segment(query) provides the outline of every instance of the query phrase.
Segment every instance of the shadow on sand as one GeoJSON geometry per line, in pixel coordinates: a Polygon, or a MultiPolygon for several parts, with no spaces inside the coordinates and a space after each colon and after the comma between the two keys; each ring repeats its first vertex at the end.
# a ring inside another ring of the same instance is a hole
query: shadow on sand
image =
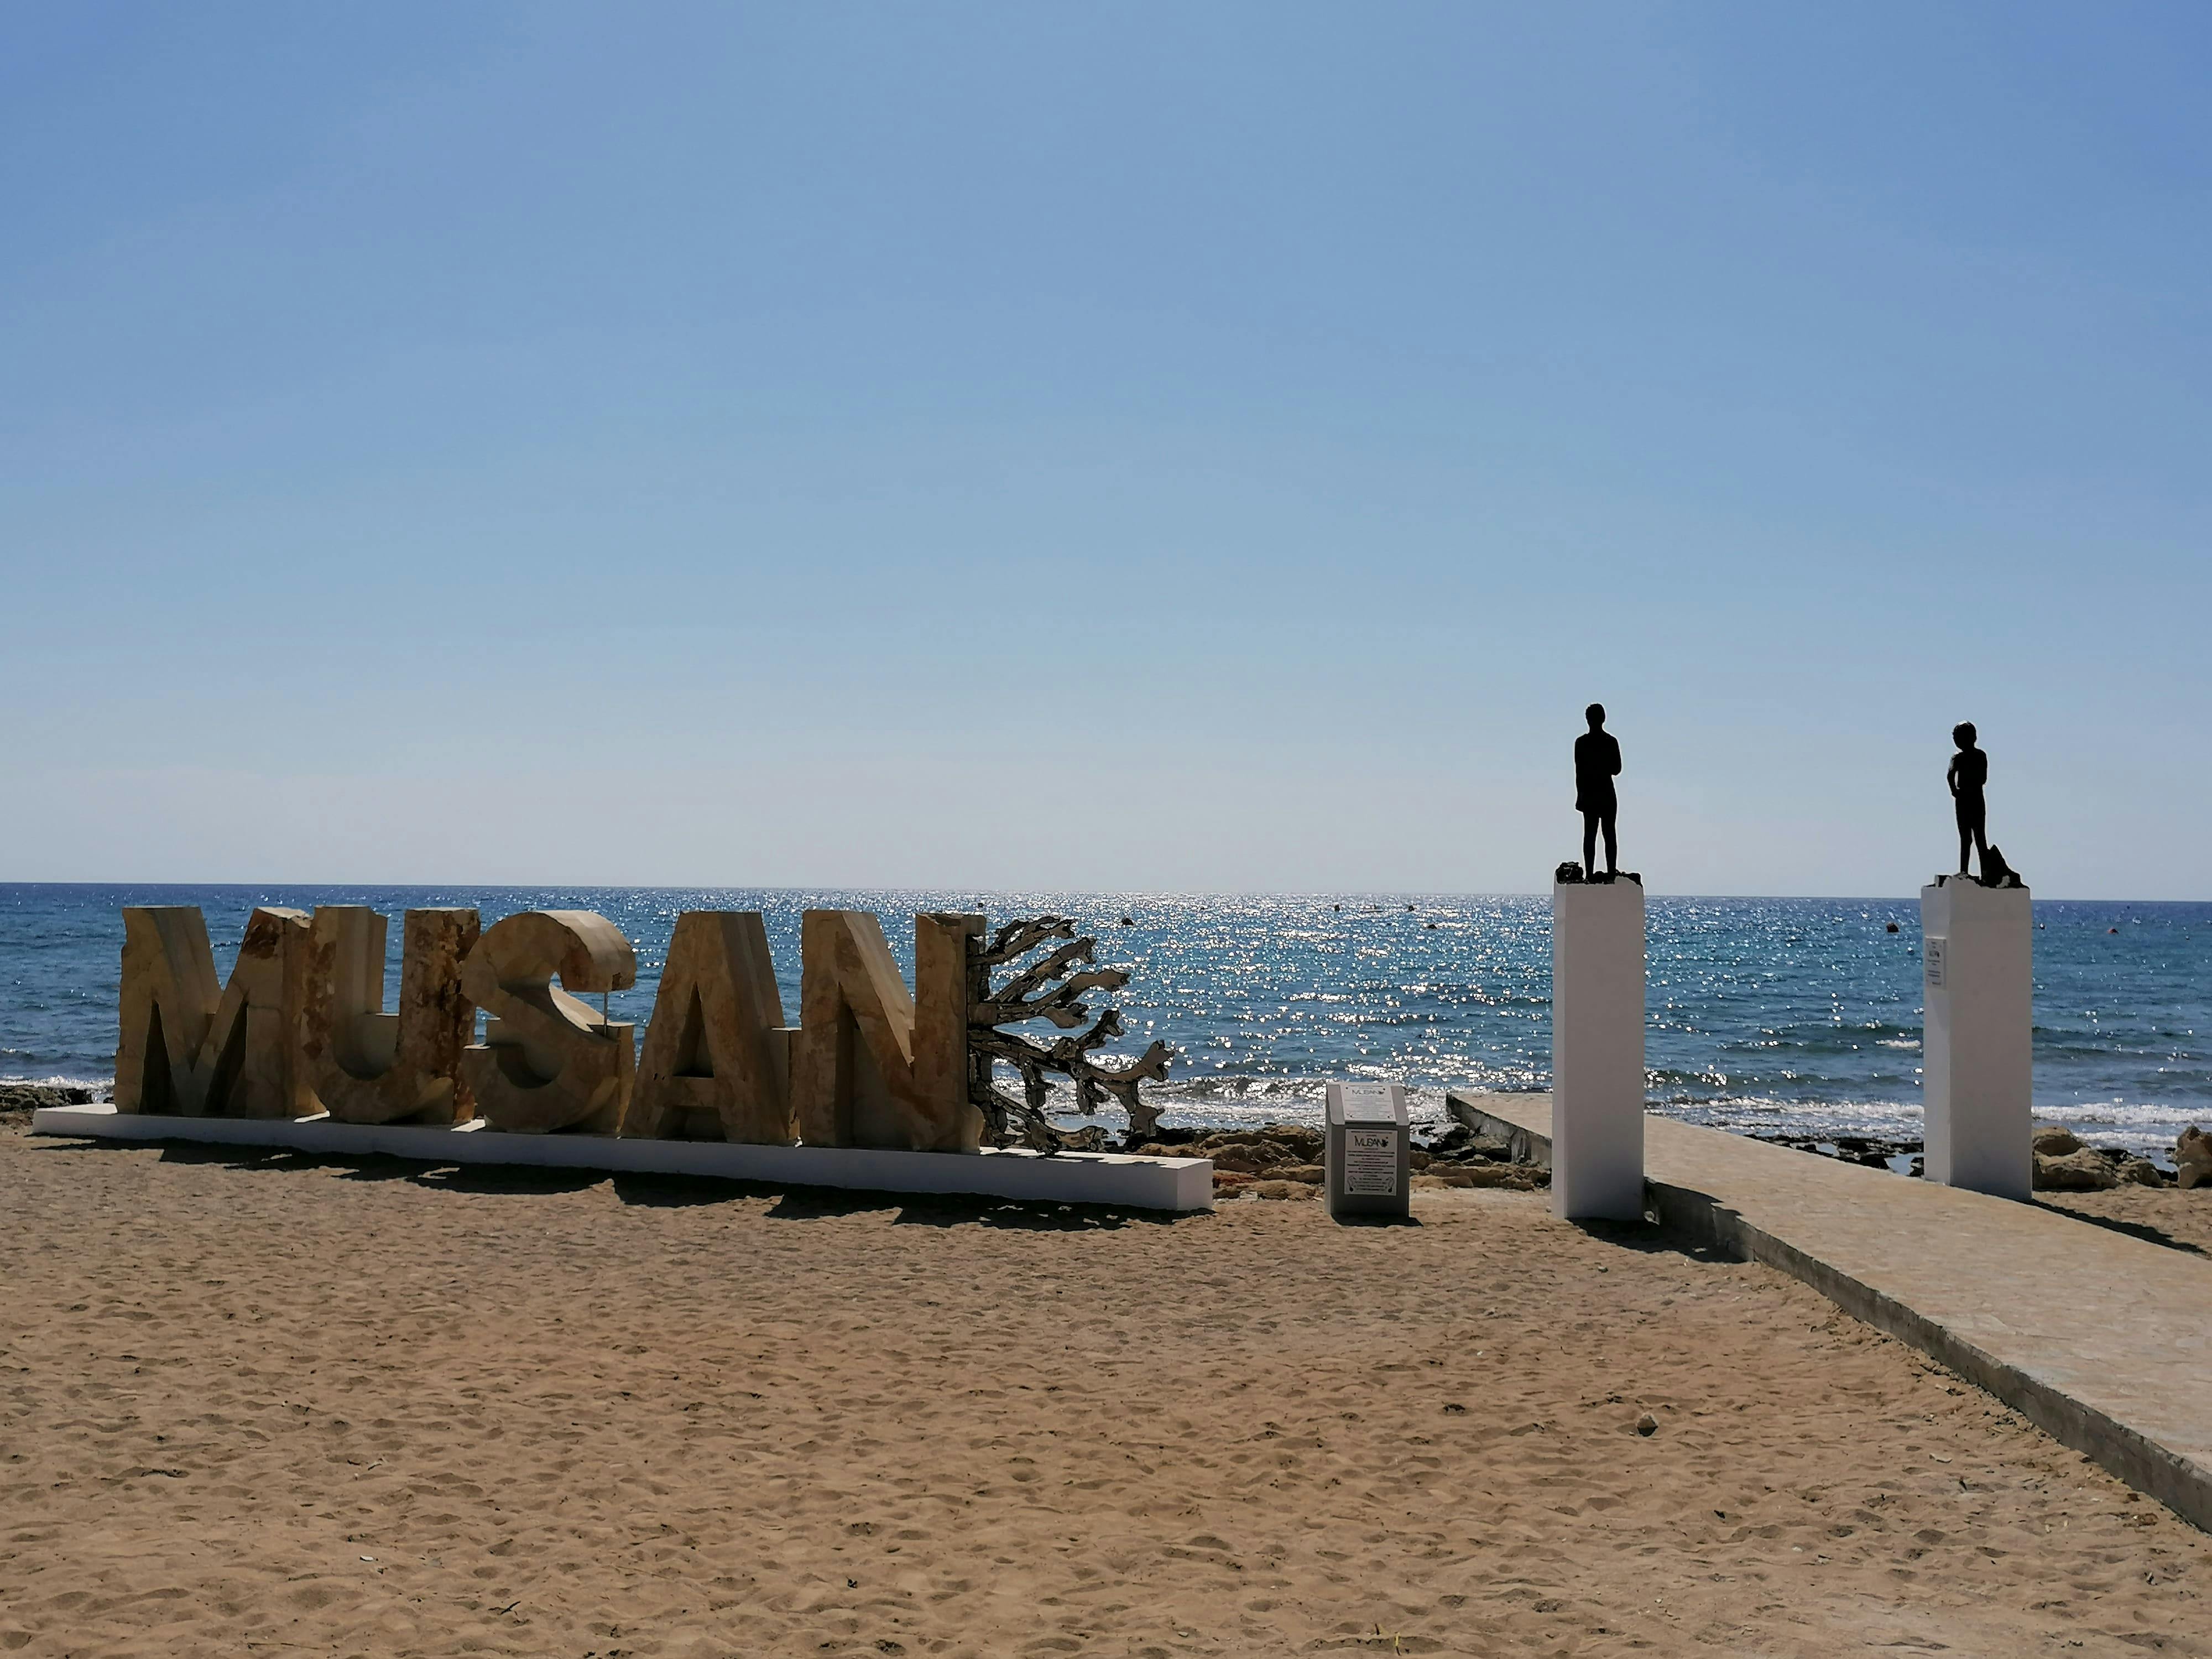
{"type": "Polygon", "coordinates": [[[1332,1218],[1339,1226],[1349,1228],[1420,1228],[1424,1224],[1417,1216],[1370,1215],[1348,1214],[1332,1218]]]}
{"type": "MultiPolygon", "coordinates": [[[[1105,1206],[1007,1200],[979,1195],[896,1194],[672,1176],[501,1164],[435,1164],[386,1156],[343,1157],[275,1148],[172,1142],[158,1143],[162,1163],[216,1165],[252,1172],[289,1173],[323,1169],[342,1182],[370,1182],[404,1181],[432,1191],[480,1195],[526,1196],[573,1193],[605,1185],[622,1204],[639,1207],[674,1208],[769,1201],[768,1218],[789,1222],[894,1211],[894,1224],[949,1227],[964,1224],[1032,1231],[1079,1232],[1115,1230],[1131,1224],[1164,1225],[1205,1217],[1105,1206]]],[[[143,1152],[148,1143],[56,1139],[39,1150],[50,1152],[143,1152]]]]}
{"type": "Polygon", "coordinates": [[[2039,1206],[2076,1221],[2110,1231],[2160,1247],[2203,1257],[2211,1254],[2197,1243],[2177,1237],[2148,1223],[2126,1220],[2089,1213],[2057,1203],[2039,1202],[2039,1206]]]}
{"type": "Polygon", "coordinates": [[[1584,1218],[1566,1223],[1594,1240],[1639,1255],[1671,1255],[1702,1263],[1733,1262],[1740,1259],[1711,1241],[1653,1220],[1629,1221],[1584,1218]]]}

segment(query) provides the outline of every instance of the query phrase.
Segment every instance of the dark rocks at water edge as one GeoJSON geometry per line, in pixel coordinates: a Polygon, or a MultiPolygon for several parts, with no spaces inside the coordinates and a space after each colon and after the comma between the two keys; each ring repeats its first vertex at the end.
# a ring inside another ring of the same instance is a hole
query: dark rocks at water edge
{"type": "Polygon", "coordinates": [[[1923,1141],[1851,1135],[1810,1136],[1771,1133],[1753,1135],[1753,1139],[1846,1162],[1917,1176],[1922,1175],[1923,1141]]]}
{"type": "Polygon", "coordinates": [[[1410,1161],[1419,1175],[1447,1185],[1510,1186],[1522,1188],[1549,1185],[1549,1171],[1519,1161],[1510,1141],[1488,1135],[1463,1122],[1437,1128],[1425,1140],[1417,1133],[1410,1161]]]}
{"type": "MultiPolygon", "coordinates": [[[[2154,1188],[2171,1184],[2168,1176],[2148,1158],[2119,1147],[2092,1148],[2063,1127],[2047,1126],[2034,1130],[2033,1187],[2037,1191],[2100,1191],[2131,1184],[2154,1188]]],[[[1920,1177],[1924,1173],[1922,1141],[1845,1135],[1819,1137],[1775,1133],[1752,1137],[1763,1141],[1844,1161],[1920,1177]]]]}
{"type": "MultiPolygon", "coordinates": [[[[1318,1198],[1324,1178],[1322,1133],[1316,1127],[1268,1124],[1252,1129],[1158,1128],[1140,1141],[1132,1139],[1121,1150],[1146,1155],[1208,1158],[1213,1162],[1216,1193],[1233,1196],[1248,1191],[1262,1199],[1318,1198]]],[[[1479,1135],[1463,1124],[1438,1128],[1425,1139],[1417,1131],[1409,1152],[1415,1188],[1491,1188],[1529,1191],[1549,1184],[1548,1170],[1515,1162],[1506,1142],[1479,1135]]]]}
{"type": "Polygon", "coordinates": [[[35,1109],[94,1103],[95,1091],[89,1086],[21,1083],[0,1083],[0,1121],[27,1120],[35,1109]]]}

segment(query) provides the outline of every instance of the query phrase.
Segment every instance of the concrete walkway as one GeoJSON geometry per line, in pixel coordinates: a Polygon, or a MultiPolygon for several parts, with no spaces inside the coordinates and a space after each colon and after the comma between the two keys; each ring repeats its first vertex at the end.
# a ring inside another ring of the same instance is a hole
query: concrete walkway
{"type": "MultiPolygon", "coordinates": [[[[1911,1344],[2201,1528],[2212,1531],[2212,1262],[2032,1206],[1925,1182],[1648,1115],[1645,1122],[1647,1202],[1670,1231],[1779,1268],[1812,1285],[1852,1315],[1911,1344]]],[[[1453,1115],[1510,1137],[1535,1162],[1549,1163],[1550,1097],[1452,1091],[1453,1115]]]]}

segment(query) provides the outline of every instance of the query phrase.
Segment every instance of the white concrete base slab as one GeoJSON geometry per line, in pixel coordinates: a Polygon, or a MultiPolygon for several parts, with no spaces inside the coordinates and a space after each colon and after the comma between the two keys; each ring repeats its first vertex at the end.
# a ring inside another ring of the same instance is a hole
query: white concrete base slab
{"type": "Polygon", "coordinates": [[[41,1109],[33,1114],[33,1133],[141,1142],[166,1140],[269,1147],[338,1157],[390,1156],[440,1164],[503,1164],[684,1176],[889,1193],[963,1194],[1180,1212],[1210,1211],[1213,1192],[1212,1160],[1071,1152],[1046,1157],[1020,1150],[990,1150],[972,1155],[845,1148],[760,1146],[575,1134],[525,1134],[492,1131],[481,1120],[456,1127],[341,1124],[321,1116],[288,1121],[120,1114],[109,1105],[41,1109]]]}

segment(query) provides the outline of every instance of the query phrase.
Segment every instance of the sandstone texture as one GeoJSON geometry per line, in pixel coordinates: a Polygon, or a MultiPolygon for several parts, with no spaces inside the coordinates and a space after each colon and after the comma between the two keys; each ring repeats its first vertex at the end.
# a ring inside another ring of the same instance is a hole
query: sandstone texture
{"type": "Polygon", "coordinates": [[[787,1028],[763,918],[755,912],[696,911],[681,914],[673,933],[639,1063],[637,1083],[620,1133],[630,1137],[708,1139],[743,1144],[792,1145],[799,1139],[790,1076],[793,1030],[787,1028]]]}
{"type": "Polygon", "coordinates": [[[309,959],[307,915],[295,909],[262,906],[252,911],[228,984],[218,985],[204,918],[195,907],[125,907],[115,1093],[118,1111],[271,1118],[307,1115],[317,1109],[301,1054],[309,959]]]}
{"type": "Polygon", "coordinates": [[[301,1054],[309,1085],[325,1111],[339,1122],[467,1122],[476,1113],[472,1094],[460,1084],[460,1055],[473,1038],[476,1008],[461,987],[462,965],[482,934],[478,913],[471,908],[410,908],[403,920],[401,981],[398,1010],[388,1014],[381,1008],[388,929],[386,916],[370,906],[318,906],[311,924],[301,1054]]]}
{"type": "Polygon", "coordinates": [[[593,912],[535,911],[509,915],[483,933],[463,965],[461,983],[466,997],[489,1015],[484,1042],[462,1050],[461,1073],[482,1116],[495,1128],[528,1133],[567,1130],[612,1134],[618,1127],[635,1081],[634,1025],[613,1021],[573,994],[628,989],[636,979],[635,951],[612,922],[593,912]]]}
{"type": "Polygon", "coordinates": [[[915,917],[915,986],[910,994],[872,912],[817,909],[803,914],[801,1028],[793,1045],[792,1091],[799,1132],[807,1145],[973,1152],[981,1147],[984,1118],[968,1097],[969,940],[985,933],[982,915],[927,913],[915,917]]]}

